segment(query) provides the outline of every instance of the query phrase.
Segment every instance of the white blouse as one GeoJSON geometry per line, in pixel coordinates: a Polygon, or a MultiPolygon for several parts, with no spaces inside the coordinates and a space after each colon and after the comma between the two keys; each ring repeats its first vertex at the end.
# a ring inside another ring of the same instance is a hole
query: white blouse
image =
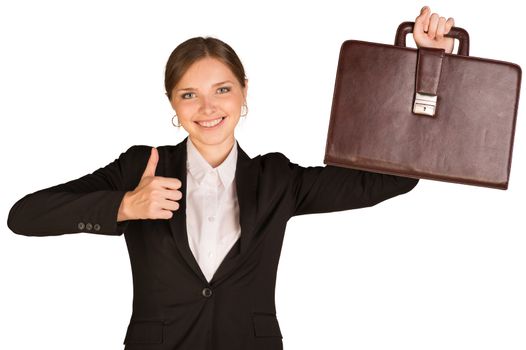
{"type": "Polygon", "coordinates": [[[187,178],[186,211],[188,241],[195,258],[208,281],[210,280],[224,258],[240,236],[241,230],[239,222],[239,208],[235,183],[234,179],[237,161],[237,139],[227,157],[218,167],[214,168],[205,160],[188,137],[187,142],[187,178]]]}

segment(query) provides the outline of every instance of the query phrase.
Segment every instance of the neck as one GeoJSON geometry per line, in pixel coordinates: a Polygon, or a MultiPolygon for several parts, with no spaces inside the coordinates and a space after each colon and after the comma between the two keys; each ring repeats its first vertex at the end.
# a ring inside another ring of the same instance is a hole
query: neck
{"type": "Polygon", "coordinates": [[[214,168],[218,166],[225,160],[232,149],[235,140],[233,136],[228,138],[223,142],[219,144],[209,145],[203,143],[191,137],[191,141],[199,152],[208,163],[214,168]]]}

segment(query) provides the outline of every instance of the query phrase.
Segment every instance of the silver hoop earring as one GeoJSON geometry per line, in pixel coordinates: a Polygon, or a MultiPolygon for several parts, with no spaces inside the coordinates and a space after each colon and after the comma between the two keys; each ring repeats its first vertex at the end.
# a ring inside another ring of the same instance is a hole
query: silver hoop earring
{"type": "Polygon", "coordinates": [[[174,114],[174,116],[172,118],[172,124],[176,127],[181,127],[181,123],[179,123],[178,118],[176,114],[174,114]],[[176,118],[177,122],[177,123],[178,124],[174,123],[174,118],[176,118]]]}
{"type": "Polygon", "coordinates": [[[241,109],[241,117],[245,117],[248,113],[248,107],[246,103],[244,104],[243,105],[241,109]],[[243,110],[244,107],[244,112],[243,110]]]}

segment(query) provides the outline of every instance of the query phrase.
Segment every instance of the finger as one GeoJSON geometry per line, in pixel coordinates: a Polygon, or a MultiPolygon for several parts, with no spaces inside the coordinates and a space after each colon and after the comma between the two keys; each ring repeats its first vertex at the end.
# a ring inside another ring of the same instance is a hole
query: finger
{"type": "Polygon", "coordinates": [[[429,11],[429,7],[425,6],[421,9],[420,15],[416,17],[413,31],[416,33],[421,33],[425,31],[426,31],[425,26],[426,22],[428,22],[429,15],[430,9],[429,11]]]}
{"type": "Polygon", "coordinates": [[[152,147],[150,156],[148,162],[141,178],[145,177],[146,176],[155,176],[155,172],[158,161],[159,158],[157,149],[154,147],[152,147]]]}
{"type": "Polygon", "coordinates": [[[177,190],[177,189],[181,188],[182,184],[180,180],[176,178],[157,176],[155,176],[154,180],[156,184],[164,188],[169,189],[177,190]]]}
{"type": "Polygon", "coordinates": [[[161,202],[161,206],[163,210],[167,210],[172,211],[178,210],[180,206],[178,202],[165,199],[161,202]]]}
{"type": "Polygon", "coordinates": [[[174,201],[178,201],[182,199],[182,192],[177,190],[170,190],[166,189],[168,190],[163,190],[162,195],[164,199],[168,199],[174,201]]]}
{"type": "Polygon", "coordinates": [[[445,27],[445,32],[444,32],[445,34],[449,33],[449,32],[454,25],[454,19],[450,17],[446,22],[445,27]]]}
{"type": "Polygon", "coordinates": [[[430,18],[429,23],[428,34],[427,34],[430,39],[435,39],[435,35],[436,35],[439,18],[438,14],[434,13],[433,13],[430,18]]]}
{"type": "Polygon", "coordinates": [[[173,216],[173,212],[169,210],[162,210],[158,215],[156,218],[157,219],[171,219],[173,216]]]}
{"type": "Polygon", "coordinates": [[[423,30],[426,34],[427,33],[429,29],[429,25],[430,19],[431,10],[430,8],[426,6],[427,9],[426,12],[423,23],[423,30]]]}
{"type": "Polygon", "coordinates": [[[446,20],[444,17],[440,17],[438,22],[436,36],[437,40],[439,40],[443,39],[445,31],[445,28],[446,20]]]}

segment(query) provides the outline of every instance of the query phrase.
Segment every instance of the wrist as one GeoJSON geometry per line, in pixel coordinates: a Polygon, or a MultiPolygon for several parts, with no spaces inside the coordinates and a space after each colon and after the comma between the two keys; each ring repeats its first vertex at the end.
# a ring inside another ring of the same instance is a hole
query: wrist
{"type": "Polygon", "coordinates": [[[123,221],[131,219],[131,216],[129,212],[129,203],[130,197],[132,193],[131,191],[127,191],[124,195],[118,210],[117,222],[123,221]]]}

